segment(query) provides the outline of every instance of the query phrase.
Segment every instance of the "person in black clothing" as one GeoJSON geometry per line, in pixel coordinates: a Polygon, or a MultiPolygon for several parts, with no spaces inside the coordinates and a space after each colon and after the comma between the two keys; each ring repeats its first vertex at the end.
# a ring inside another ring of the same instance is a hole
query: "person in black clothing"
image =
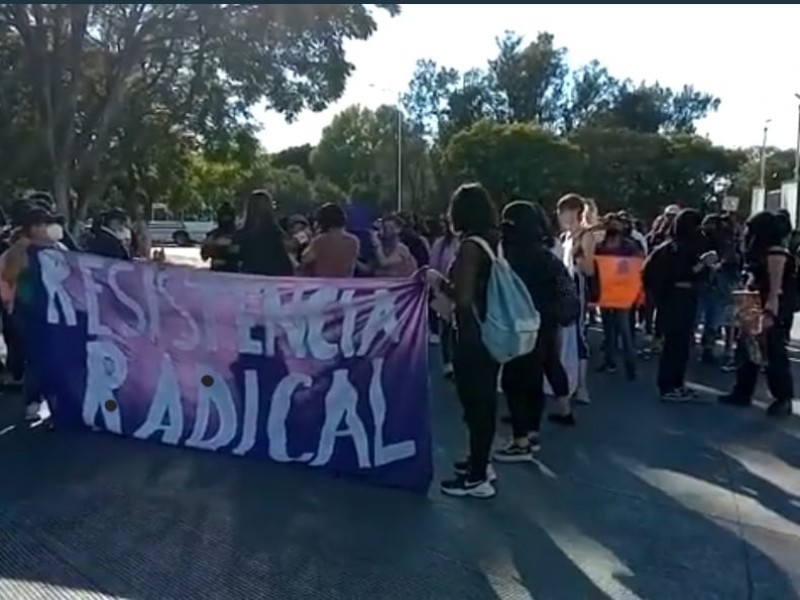
{"type": "MultiPolygon", "coordinates": [[[[744,236],[746,285],[750,290],[758,292],[763,312],[763,333],[758,335],[758,346],[766,364],[766,376],[769,389],[774,400],[767,410],[768,415],[778,417],[788,416],[792,413],[793,383],[786,344],[787,331],[790,327],[797,299],[797,265],[795,259],[782,244],[785,232],[779,217],[765,211],[755,215],[748,220],[744,236]]],[[[751,404],[761,366],[757,356],[752,355],[753,340],[743,331],[737,341],[737,361],[736,382],[731,393],[718,399],[725,405],[746,406],[751,404]]]]}
{"type": "Polygon", "coordinates": [[[286,247],[286,236],[276,220],[273,208],[273,200],[268,191],[256,190],[249,196],[246,206],[244,223],[241,229],[235,232],[231,249],[231,255],[239,272],[247,274],[278,277],[294,275],[294,269],[286,247]]]}
{"type": "MultiPolygon", "coordinates": [[[[546,374],[556,397],[567,397],[569,393],[568,378],[560,359],[558,335],[561,327],[572,325],[579,316],[580,304],[575,283],[566,267],[550,249],[553,239],[546,214],[540,205],[525,201],[515,201],[505,207],[502,217],[502,245],[504,255],[515,272],[525,284],[540,315],[541,323],[533,351],[504,364],[501,377],[502,387],[510,410],[513,439],[503,448],[496,451],[493,457],[499,462],[523,462],[532,460],[532,452],[539,449],[539,431],[545,405],[544,380],[546,374]]],[[[549,420],[564,425],[575,425],[572,413],[565,415],[555,413],[548,416],[549,420]]]]}
{"type": "Polygon", "coordinates": [[[718,264],[717,252],[703,252],[703,240],[700,228],[702,219],[700,213],[692,209],[683,209],[676,218],[671,238],[659,246],[644,263],[643,278],[645,290],[655,303],[657,326],[664,339],[664,344],[659,364],[658,385],[662,400],[674,402],[693,400],[694,393],[685,387],[684,381],[694,334],[698,303],[699,284],[707,270],[718,264]]]}
{"type": "Polygon", "coordinates": [[[237,272],[237,265],[231,252],[231,248],[236,230],[236,211],[230,203],[225,202],[218,207],[216,215],[217,227],[208,234],[201,247],[201,257],[203,261],[211,260],[210,270],[218,272],[237,272]]]}
{"type": "Polygon", "coordinates": [[[113,209],[99,216],[99,222],[95,224],[93,234],[87,244],[86,252],[113,259],[130,261],[131,256],[128,244],[130,240],[130,231],[126,214],[120,209],[113,209]]]}
{"type": "Polygon", "coordinates": [[[495,206],[483,186],[474,183],[463,185],[456,190],[451,201],[450,222],[453,229],[462,239],[451,270],[451,279],[447,281],[433,271],[428,272],[436,277],[434,284],[454,300],[456,328],[453,360],[454,376],[458,396],[462,404],[469,438],[469,455],[467,460],[455,463],[456,478],[442,482],[441,489],[444,494],[460,497],[490,498],[497,494],[492,482],[495,477],[489,462],[496,425],[496,389],[499,366],[482,342],[479,320],[485,318],[487,307],[487,290],[492,261],[478,241],[469,238],[479,237],[495,252],[499,241],[495,206]]]}

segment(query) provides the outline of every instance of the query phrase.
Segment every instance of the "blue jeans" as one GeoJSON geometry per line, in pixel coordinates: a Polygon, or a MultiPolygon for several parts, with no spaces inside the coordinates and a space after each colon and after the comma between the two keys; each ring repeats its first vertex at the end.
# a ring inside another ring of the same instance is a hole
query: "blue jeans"
{"type": "Polygon", "coordinates": [[[607,366],[616,365],[618,352],[621,346],[624,362],[627,369],[631,370],[635,369],[636,353],[631,325],[631,309],[613,309],[605,308],[601,310],[601,315],[604,334],[604,341],[605,359],[607,366]]]}
{"type": "Polygon", "coordinates": [[[715,292],[705,292],[700,294],[699,298],[696,325],[703,324],[702,344],[703,349],[709,351],[713,349],[719,335],[719,331],[723,323],[726,305],[726,298],[715,292]]]}

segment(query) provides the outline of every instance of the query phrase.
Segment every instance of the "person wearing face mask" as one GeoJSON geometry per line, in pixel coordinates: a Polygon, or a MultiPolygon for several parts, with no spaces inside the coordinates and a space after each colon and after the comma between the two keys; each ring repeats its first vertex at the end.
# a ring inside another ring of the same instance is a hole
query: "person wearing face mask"
{"type": "Polygon", "coordinates": [[[201,257],[203,261],[210,261],[210,270],[218,272],[237,272],[237,264],[231,251],[234,235],[236,231],[236,214],[232,205],[225,201],[217,210],[216,217],[218,226],[208,234],[201,247],[201,257]]]}
{"type": "Polygon", "coordinates": [[[28,249],[34,246],[46,248],[61,247],[53,238],[58,236],[54,234],[53,225],[57,224],[57,218],[41,206],[32,205],[22,217],[11,245],[0,257],[0,297],[8,322],[14,333],[14,351],[20,353],[24,375],[24,394],[26,402],[25,418],[29,421],[39,421],[41,404],[45,395],[41,385],[43,381],[35,369],[36,339],[25,335],[25,325],[31,317],[33,289],[29,267],[28,249]]]}
{"type": "MultiPolygon", "coordinates": [[[[67,250],[74,251],[80,251],[80,246],[65,226],[65,220],[64,215],[58,213],[55,203],[51,195],[46,192],[35,192],[26,199],[31,204],[37,206],[55,216],[61,232],[59,241],[67,250]]],[[[51,232],[54,233],[58,230],[54,228],[51,232]]]]}
{"type": "Polygon", "coordinates": [[[120,209],[113,209],[104,214],[100,215],[100,223],[87,245],[87,251],[93,254],[119,260],[131,260],[130,246],[131,240],[131,232],[126,214],[120,209]]]}
{"type": "Polygon", "coordinates": [[[375,273],[376,277],[410,277],[417,269],[417,263],[409,249],[400,239],[403,224],[398,216],[389,216],[383,219],[380,232],[373,232],[372,239],[377,261],[377,267],[375,273]]]}
{"type": "Polygon", "coordinates": [[[686,371],[694,336],[700,284],[708,271],[715,268],[719,261],[717,253],[713,250],[705,251],[700,227],[702,219],[700,213],[692,209],[683,209],[675,219],[671,237],[657,248],[646,261],[643,270],[643,280],[646,292],[655,303],[658,329],[665,338],[658,371],[658,385],[662,400],[666,402],[684,402],[694,400],[695,394],[684,385],[686,371]]]}

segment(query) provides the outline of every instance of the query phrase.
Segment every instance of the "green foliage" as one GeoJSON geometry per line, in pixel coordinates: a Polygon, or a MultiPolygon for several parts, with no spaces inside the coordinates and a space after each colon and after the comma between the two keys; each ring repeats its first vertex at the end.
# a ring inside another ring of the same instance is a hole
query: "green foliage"
{"type": "MultiPolygon", "coordinates": [[[[167,131],[190,137],[215,161],[254,161],[257,151],[249,108],[260,102],[292,119],[304,109],[321,110],[340,97],[353,67],[345,57],[343,43],[350,39],[366,40],[377,27],[367,4],[287,5],[283,4],[0,4],[0,63],[20,66],[3,73],[20,101],[6,105],[2,89],[0,95],[5,109],[18,114],[3,115],[3,124],[12,123],[17,139],[31,122],[39,153],[33,164],[48,166],[52,190],[62,209],[75,208],[80,214],[124,173],[110,172],[115,166],[126,172],[128,163],[142,159],[130,151],[144,146],[149,140],[138,140],[142,112],[160,122],[167,131]],[[78,206],[71,207],[68,199],[73,188],[79,192],[78,206]]],[[[396,4],[378,5],[394,15],[400,10],[396,4]]]]}
{"type": "Polygon", "coordinates": [[[453,179],[481,181],[497,201],[504,203],[516,198],[525,198],[551,205],[564,190],[574,187],[580,175],[582,160],[579,148],[532,123],[518,123],[504,124],[488,120],[483,120],[453,136],[448,143],[444,155],[444,167],[453,179]]]}

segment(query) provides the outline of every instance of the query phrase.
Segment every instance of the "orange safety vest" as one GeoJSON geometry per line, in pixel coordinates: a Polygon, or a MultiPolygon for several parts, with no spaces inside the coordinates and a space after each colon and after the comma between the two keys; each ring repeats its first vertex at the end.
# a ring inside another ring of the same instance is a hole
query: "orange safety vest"
{"type": "Polygon", "coordinates": [[[600,308],[621,309],[630,309],[637,303],[643,291],[642,280],[643,258],[636,256],[625,256],[597,255],[595,258],[600,289],[599,300],[597,304],[600,308]]]}

